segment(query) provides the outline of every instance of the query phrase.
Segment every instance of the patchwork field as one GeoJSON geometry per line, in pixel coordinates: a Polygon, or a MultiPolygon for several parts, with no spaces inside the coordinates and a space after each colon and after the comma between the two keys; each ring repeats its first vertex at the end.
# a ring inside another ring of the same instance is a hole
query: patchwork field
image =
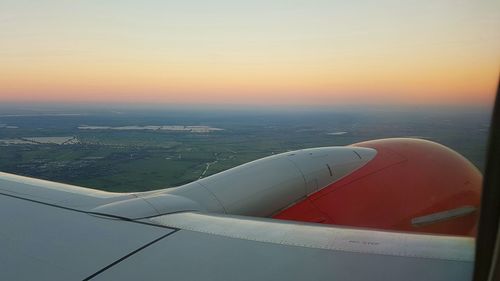
{"type": "Polygon", "coordinates": [[[439,142],[456,150],[468,158],[481,170],[484,165],[484,157],[489,124],[489,112],[474,110],[446,111],[442,110],[402,111],[372,111],[366,110],[322,111],[197,111],[159,110],[112,112],[94,110],[89,112],[28,114],[0,114],[0,171],[18,174],[112,191],[142,191],[180,185],[265,156],[292,150],[311,147],[345,145],[372,139],[395,137],[417,137],[439,142]]]}

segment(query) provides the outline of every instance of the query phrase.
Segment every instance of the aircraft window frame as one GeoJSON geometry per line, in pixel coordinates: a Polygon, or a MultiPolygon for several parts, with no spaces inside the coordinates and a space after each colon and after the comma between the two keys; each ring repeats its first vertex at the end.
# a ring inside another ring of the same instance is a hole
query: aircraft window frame
{"type": "Polygon", "coordinates": [[[481,202],[481,209],[478,232],[476,243],[475,263],[473,281],[500,280],[500,241],[499,237],[500,215],[500,77],[497,89],[497,94],[492,117],[486,163],[486,167],[483,180],[483,186],[481,202]]]}

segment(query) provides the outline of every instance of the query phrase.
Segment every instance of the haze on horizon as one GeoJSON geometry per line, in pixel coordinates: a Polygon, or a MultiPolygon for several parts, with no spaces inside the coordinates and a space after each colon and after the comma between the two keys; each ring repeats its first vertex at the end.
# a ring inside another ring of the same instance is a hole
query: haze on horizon
{"type": "Polygon", "coordinates": [[[194,104],[316,105],[369,103],[382,104],[450,104],[487,105],[492,103],[500,69],[500,1],[492,0],[470,1],[434,0],[406,1],[385,0],[375,1],[329,1],[325,0],[303,1],[231,1],[227,0],[145,1],[68,1],[0,0],[0,103],[15,102],[194,104]]]}

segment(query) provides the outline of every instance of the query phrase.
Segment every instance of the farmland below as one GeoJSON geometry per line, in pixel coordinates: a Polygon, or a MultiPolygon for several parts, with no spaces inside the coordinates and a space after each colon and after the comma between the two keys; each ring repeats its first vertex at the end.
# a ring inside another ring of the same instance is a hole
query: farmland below
{"type": "Polygon", "coordinates": [[[256,159],[278,153],[310,147],[345,145],[367,140],[392,137],[416,137],[438,142],[458,151],[482,170],[484,166],[485,152],[490,116],[488,111],[475,109],[445,110],[439,109],[387,110],[346,109],[256,110],[160,109],[130,109],[114,110],[89,108],[85,109],[38,109],[29,111],[12,108],[0,108],[0,171],[105,190],[125,192],[150,190],[181,185],[256,159]]]}

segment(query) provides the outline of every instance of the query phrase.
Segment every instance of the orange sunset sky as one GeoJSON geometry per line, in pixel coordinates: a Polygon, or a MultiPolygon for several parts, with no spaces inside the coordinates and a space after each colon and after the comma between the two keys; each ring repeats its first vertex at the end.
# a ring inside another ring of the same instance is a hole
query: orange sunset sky
{"type": "Polygon", "coordinates": [[[0,102],[100,102],[174,104],[342,104],[365,103],[426,104],[491,104],[500,70],[500,0],[484,0],[344,1],[271,1],[204,0],[164,1],[102,1],[94,0],[76,1],[0,0],[0,102]]]}

